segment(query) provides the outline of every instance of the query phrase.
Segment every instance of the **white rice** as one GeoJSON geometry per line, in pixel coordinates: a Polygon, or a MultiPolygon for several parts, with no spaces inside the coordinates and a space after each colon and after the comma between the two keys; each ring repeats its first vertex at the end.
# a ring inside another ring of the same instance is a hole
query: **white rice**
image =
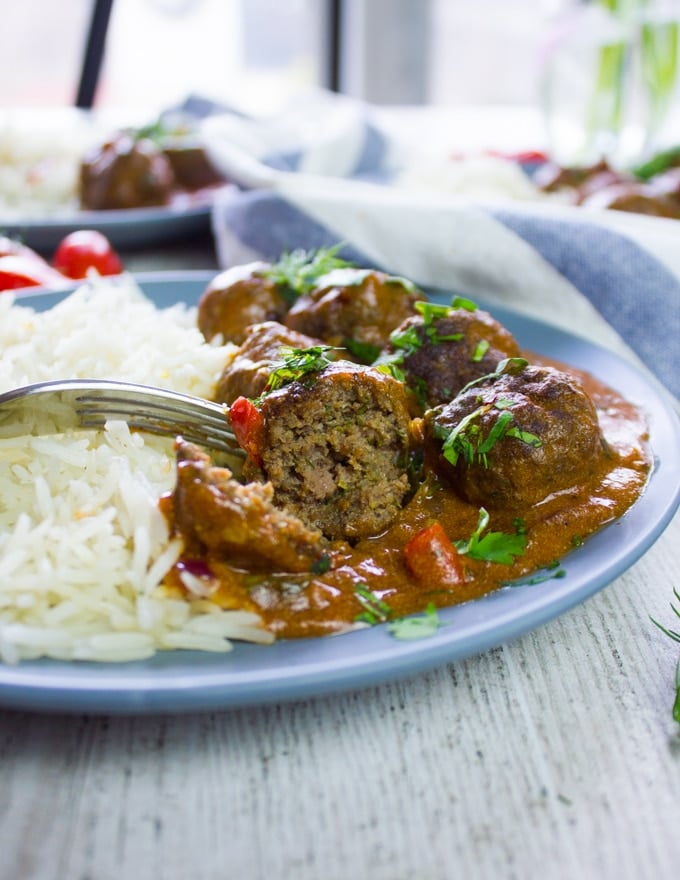
{"type": "MultiPolygon", "coordinates": [[[[158,508],[159,496],[173,487],[175,472],[172,439],[130,432],[125,422],[113,421],[105,431],[0,439],[0,660],[9,663],[36,657],[106,661],[123,661],[146,658],[159,649],[230,650],[232,639],[271,642],[257,615],[240,611],[223,611],[204,597],[172,599],[160,584],[182,549],[177,540],[170,540],[166,523],[158,508]]],[[[178,306],[160,310],[145,298],[132,279],[124,276],[114,279],[93,279],[46,313],[21,306],[10,293],[0,296],[0,391],[51,378],[116,378],[175,388],[186,393],[208,396],[234,347],[206,344],[196,327],[195,309],[178,306]]]]}
{"type": "Polygon", "coordinates": [[[87,150],[100,137],[94,127],[81,122],[76,115],[68,118],[68,125],[38,127],[6,112],[0,118],[0,218],[7,221],[34,219],[59,213],[68,213],[78,210],[78,180],[81,161],[87,150]]]}
{"type": "Polygon", "coordinates": [[[498,157],[481,154],[462,158],[442,157],[430,157],[426,160],[415,161],[398,174],[395,181],[397,186],[411,190],[434,190],[441,193],[479,200],[539,201],[550,198],[538,188],[515,162],[498,157]]]}

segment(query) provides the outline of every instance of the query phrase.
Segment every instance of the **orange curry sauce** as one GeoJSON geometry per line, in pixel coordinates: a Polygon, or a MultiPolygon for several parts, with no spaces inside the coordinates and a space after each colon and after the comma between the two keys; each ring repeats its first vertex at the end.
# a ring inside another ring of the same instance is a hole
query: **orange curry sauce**
{"type": "MultiPolygon", "coordinates": [[[[258,612],[276,637],[294,638],[324,635],[351,629],[364,609],[357,596],[357,587],[367,589],[388,604],[394,618],[423,611],[431,603],[437,607],[450,606],[480,597],[510,582],[554,565],[594,532],[623,515],[643,491],[651,469],[651,453],[648,447],[648,431],[643,414],[618,394],[589,375],[541,357],[533,356],[532,363],[553,365],[579,378],[598,410],[601,428],[612,454],[603,458],[601,468],[586,482],[546,498],[541,503],[520,511],[490,511],[489,530],[514,534],[518,516],[525,522],[527,549],[510,564],[480,561],[464,556],[465,582],[452,587],[440,583],[418,581],[407,568],[403,549],[409,540],[434,522],[439,522],[452,541],[467,541],[478,524],[479,509],[462,500],[433,475],[420,487],[387,532],[351,547],[344,543],[331,553],[334,567],[324,574],[257,574],[233,569],[225,561],[207,556],[202,548],[186,547],[187,555],[193,558],[201,554],[220,584],[209,598],[223,608],[244,608],[258,612]]],[[[177,572],[171,572],[169,590],[183,590],[177,572]]],[[[166,514],[171,514],[169,497],[161,503],[166,514]]]]}

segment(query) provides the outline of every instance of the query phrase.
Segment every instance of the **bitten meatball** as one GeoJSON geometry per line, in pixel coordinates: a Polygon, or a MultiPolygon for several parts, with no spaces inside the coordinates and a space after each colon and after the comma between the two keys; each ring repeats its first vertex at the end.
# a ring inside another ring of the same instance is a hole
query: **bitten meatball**
{"type": "Polygon", "coordinates": [[[491,508],[520,509],[540,502],[550,495],[580,483],[594,472],[605,450],[596,410],[592,402],[574,378],[554,368],[515,364],[514,369],[470,387],[450,403],[432,410],[425,417],[425,432],[439,447],[437,466],[463,498],[473,504],[491,508]]]}
{"type": "Polygon", "coordinates": [[[249,458],[244,468],[244,475],[272,481],[275,502],[297,516],[311,528],[317,528],[329,539],[353,540],[379,534],[393,522],[409,491],[410,418],[403,384],[367,366],[338,361],[264,396],[258,406],[262,422],[258,439],[257,462],[249,458]]]}
{"type": "Polygon", "coordinates": [[[270,264],[260,261],[239,266],[235,266],[220,273],[209,283],[199,300],[198,307],[198,327],[207,341],[222,333],[224,340],[240,344],[246,337],[247,328],[251,325],[271,321],[282,321],[288,309],[289,304],[281,289],[267,274],[270,264]]]}
{"type": "Polygon", "coordinates": [[[390,342],[375,364],[396,363],[404,373],[406,382],[424,409],[451,401],[466,384],[494,371],[497,365],[506,358],[520,356],[519,347],[512,334],[490,315],[467,301],[465,307],[458,307],[454,304],[451,308],[423,304],[422,313],[405,321],[391,336],[390,342]]]}
{"type": "Polygon", "coordinates": [[[391,332],[408,316],[415,314],[415,303],[423,297],[410,281],[374,270],[342,267],[321,277],[312,291],[299,297],[285,318],[286,325],[298,331],[320,339],[330,345],[346,347],[351,355],[361,362],[371,363],[387,341],[391,332]]]}
{"type": "Polygon", "coordinates": [[[174,173],[167,158],[152,141],[145,139],[136,139],[124,132],[92,151],[82,160],[80,171],[80,203],[82,208],[94,210],[124,209],[165,205],[169,200],[175,185],[174,173]]]}
{"type": "Polygon", "coordinates": [[[233,358],[224,369],[218,383],[214,397],[216,401],[230,405],[240,396],[255,398],[261,394],[267,383],[273,368],[280,360],[283,349],[307,349],[319,345],[319,341],[295,332],[274,321],[253,325],[247,329],[244,340],[233,358]]]}
{"type": "Polygon", "coordinates": [[[195,446],[180,439],[176,444],[177,480],[173,496],[173,514],[175,527],[185,536],[199,541],[210,551],[224,557],[226,561],[257,571],[283,571],[298,572],[309,571],[324,554],[325,541],[319,531],[307,527],[296,517],[274,506],[272,484],[254,483],[243,485],[234,479],[228,469],[214,465],[208,455],[195,446]]]}

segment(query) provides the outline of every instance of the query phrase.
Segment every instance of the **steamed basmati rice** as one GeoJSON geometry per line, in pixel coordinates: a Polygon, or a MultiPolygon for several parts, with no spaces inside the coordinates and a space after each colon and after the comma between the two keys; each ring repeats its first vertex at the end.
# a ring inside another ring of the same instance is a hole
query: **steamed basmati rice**
{"type": "MultiPolygon", "coordinates": [[[[117,661],[147,658],[160,649],[230,650],[232,638],[271,642],[255,614],[236,611],[225,612],[201,596],[186,601],[166,596],[160,584],[181,550],[179,542],[171,539],[157,499],[174,485],[174,457],[171,439],[130,432],[125,422],[111,421],[104,432],[77,432],[67,435],[38,435],[0,441],[0,659],[7,663],[37,657],[117,661]]],[[[0,295],[0,391],[52,378],[115,378],[174,388],[188,394],[208,396],[234,347],[206,344],[196,327],[195,310],[179,305],[160,310],[147,300],[131,278],[93,279],[47,312],[37,312],[14,301],[12,294],[0,295]]]]}
{"type": "Polygon", "coordinates": [[[33,117],[30,122],[5,111],[0,119],[0,217],[9,222],[17,220],[34,219],[61,213],[66,214],[79,210],[78,185],[80,163],[88,148],[101,137],[96,128],[75,113],[66,115],[60,125],[48,124],[37,126],[33,117]]]}

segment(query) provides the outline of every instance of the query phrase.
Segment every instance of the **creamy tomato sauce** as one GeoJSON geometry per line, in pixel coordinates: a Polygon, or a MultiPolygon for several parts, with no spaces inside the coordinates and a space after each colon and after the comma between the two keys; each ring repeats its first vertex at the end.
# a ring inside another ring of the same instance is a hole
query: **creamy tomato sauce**
{"type": "MultiPolygon", "coordinates": [[[[509,564],[463,557],[465,580],[453,586],[432,579],[418,580],[405,563],[404,548],[411,538],[437,521],[452,541],[467,541],[478,524],[479,508],[463,501],[432,472],[415,493],[385,534],[350,545],[343,543],[331,548],[331,569],[321,574],[257,574],[236,570],[220,559],[204,558],[221,585],[210,598],[223,608],[249,608],[261,614],[268,628],[279,637],[298,638],[340,632],[354,627],[363,609],[356,590],[368,590],[388,605],[394,618],[422,611],[431,603],[440,608],[476,599],[511,582],[560,563],[568,567],[567,555],[590,535],[623,515],[643,492],[651,467],[647,425],[642,413],[619,394],[588,375],[545,358],[532,356],[533,363],[555,366],[577,377],[595,404],[609,453],[602,458],[599,468],[582,483],[555,494],[524,510],[490,511],[489,529],[512,534],[520,517],[526,534],[526,549],[509,564]]],[[[195,556],[198,548],[187,548],[188,555],[195,556]]],[[[178,577],[173,580],[178,590],[181,584],[178,577]]]]}

